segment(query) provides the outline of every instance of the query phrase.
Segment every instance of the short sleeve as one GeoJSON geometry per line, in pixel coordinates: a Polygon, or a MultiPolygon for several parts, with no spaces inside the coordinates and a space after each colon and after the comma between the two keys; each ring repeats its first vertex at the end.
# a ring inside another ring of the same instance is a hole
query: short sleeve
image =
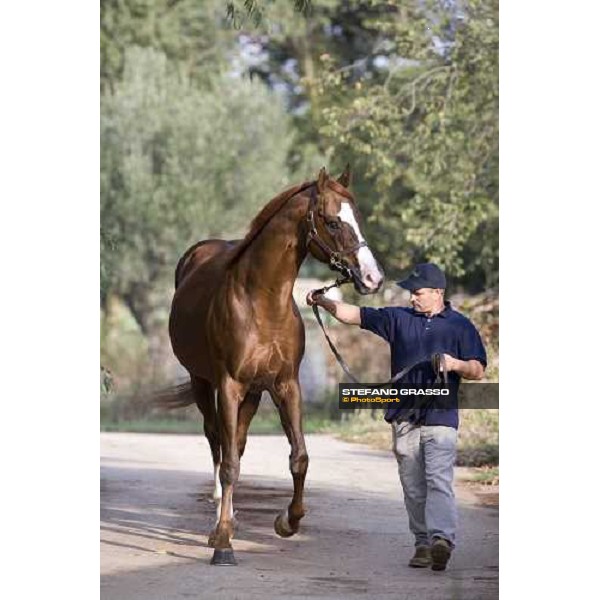
{"type": "Polygon", "coordinates": [[[460,350],[458,358],[465,361],[470,360],[478,360],[485,368],[487,365],[487,357],[485,349],[479,333],[473,324],[468,320],[462,330],[459,342],[459,350],[460,350]]]}
{"type": "Polygon", "coordinates": [[[394,321],[388,308],[384,308],[360,307],[361,328],[372,332],[378,335],[391,344],[393,340],[394,334],[394,321]]]}

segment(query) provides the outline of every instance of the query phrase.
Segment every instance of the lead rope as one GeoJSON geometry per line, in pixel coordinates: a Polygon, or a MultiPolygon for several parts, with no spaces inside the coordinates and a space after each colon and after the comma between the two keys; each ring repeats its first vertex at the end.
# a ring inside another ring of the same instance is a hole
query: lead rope
{"type": "MultiPolygon", "coordinates": [[[[332,352],[343,370],[353,383],[360,383],[360,380],[355,377],[351,372],[347,364],[331,340],[323,324],[319,311],[318,305],[313,303],[312,308],[318,323],[332,352]]],[[[448,384],[448,378],[446,361],[443,353],[435,353],[430,357],[435,376],[434,384],[443,383],[446,387],[448,384]]],[[[379,385],[388,385],[399,380],[407,374],[416,366],[424,361],[419,359],[400,371],[387,381],[379,385]]],[[[333,284],[318,289],[312,290],[312,295],[324,294],[332,288],[340,286],[351,281],[350,276],[346,276],[337,279],[333,284]]]]}
{"type": "MultiPolygon", "coordinates": [[[[312,308],[318,323],[321,328],[331,350],[343,370],[353,383],[359,383],[359,380],[351,373],[347,364],[336,348],[329,336],[323,324],[316,301],[312,306],[312,308]]],[[[312,294],[316,295],[320,294],[324,294],[329,290],[335,287],[339,287],[344,284],[349,282],[352,279],[348,276],[338,278],[333,284],[319,289],[313,290],[312,294]]]]}

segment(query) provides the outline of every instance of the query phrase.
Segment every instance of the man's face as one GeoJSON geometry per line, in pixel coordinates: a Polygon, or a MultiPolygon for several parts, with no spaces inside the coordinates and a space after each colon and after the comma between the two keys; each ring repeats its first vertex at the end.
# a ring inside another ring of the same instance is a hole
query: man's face
{"type": "Polygon", "coordinates": [[[410,302],[415,311],[426,313],[437,309],[443,301],[443,290],[430,288],[419,288],[419,289],[412,291],[410,297],[410,302]]]}

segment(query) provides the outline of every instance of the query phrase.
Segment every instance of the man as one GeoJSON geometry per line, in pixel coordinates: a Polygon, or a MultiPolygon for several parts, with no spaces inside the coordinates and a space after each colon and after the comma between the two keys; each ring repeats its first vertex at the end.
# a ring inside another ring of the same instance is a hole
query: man
{"type": "MultiPolygon", "coordinates": [[[[390,344],[392,376],[411,364],[419,363],[402,378],[401,383],[431,385],[436,378],[430,358],[436,352],[444,356],[450,387],[457,390],[461,378],[476,380],[482,379],[487,362],[485,349],[474,325],[464,316],[454,310],[444,298],[446,279],[440,268],[431,263],[418,264],[410,277],[396,284],[410,291],[411,308],[393,307],[380,308],[360,307],[330,300],[321,295],[313,296],[311,292],[307,297],[307,304],[317,303],[343,323],[357,325],[380,336],[390,344]]],[[[455,542],[457,512],[453,488],[453,467],[455,463],[458,422],[458,408],[424,408],[415,415],[406,410],[388,409],[385,418],[392,426],[395,453],[411,531],[415,537],[415,553],[409,563],[410,567],[428,567],[440,571],[445,569],[455,542]]]]}

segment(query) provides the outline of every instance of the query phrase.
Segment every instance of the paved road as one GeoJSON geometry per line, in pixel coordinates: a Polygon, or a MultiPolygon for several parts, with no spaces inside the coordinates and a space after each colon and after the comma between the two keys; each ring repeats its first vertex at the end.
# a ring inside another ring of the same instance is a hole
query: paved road
{"type": "Polygon", "coordinates": [[[461,536],[446,573],[409,569],[406,564],[413,550],[393,455],[319,435],[306,436],[310,462],[306,490],[307,515],[302,521],[300,533],[289,539],[278,538],[271,527],[276,514],[290,501],[292,484],[288,468],[289,445],[283,436],[250,436],[233,502],[239,524],[233,544],[239,566],[231,568],[210,567],[211,549],[207,547],[207,535],[214,522],[214,505],[209,502],[212,494],[212,466],[207,441],[201,436],[101,433],[101,579],[103,600],[206,599],[352,598],[357,597],[432,600],[484,600],[498,597],[498,512],[493,508],[479,508],[466,490],[459,491],[461,536]]]}

